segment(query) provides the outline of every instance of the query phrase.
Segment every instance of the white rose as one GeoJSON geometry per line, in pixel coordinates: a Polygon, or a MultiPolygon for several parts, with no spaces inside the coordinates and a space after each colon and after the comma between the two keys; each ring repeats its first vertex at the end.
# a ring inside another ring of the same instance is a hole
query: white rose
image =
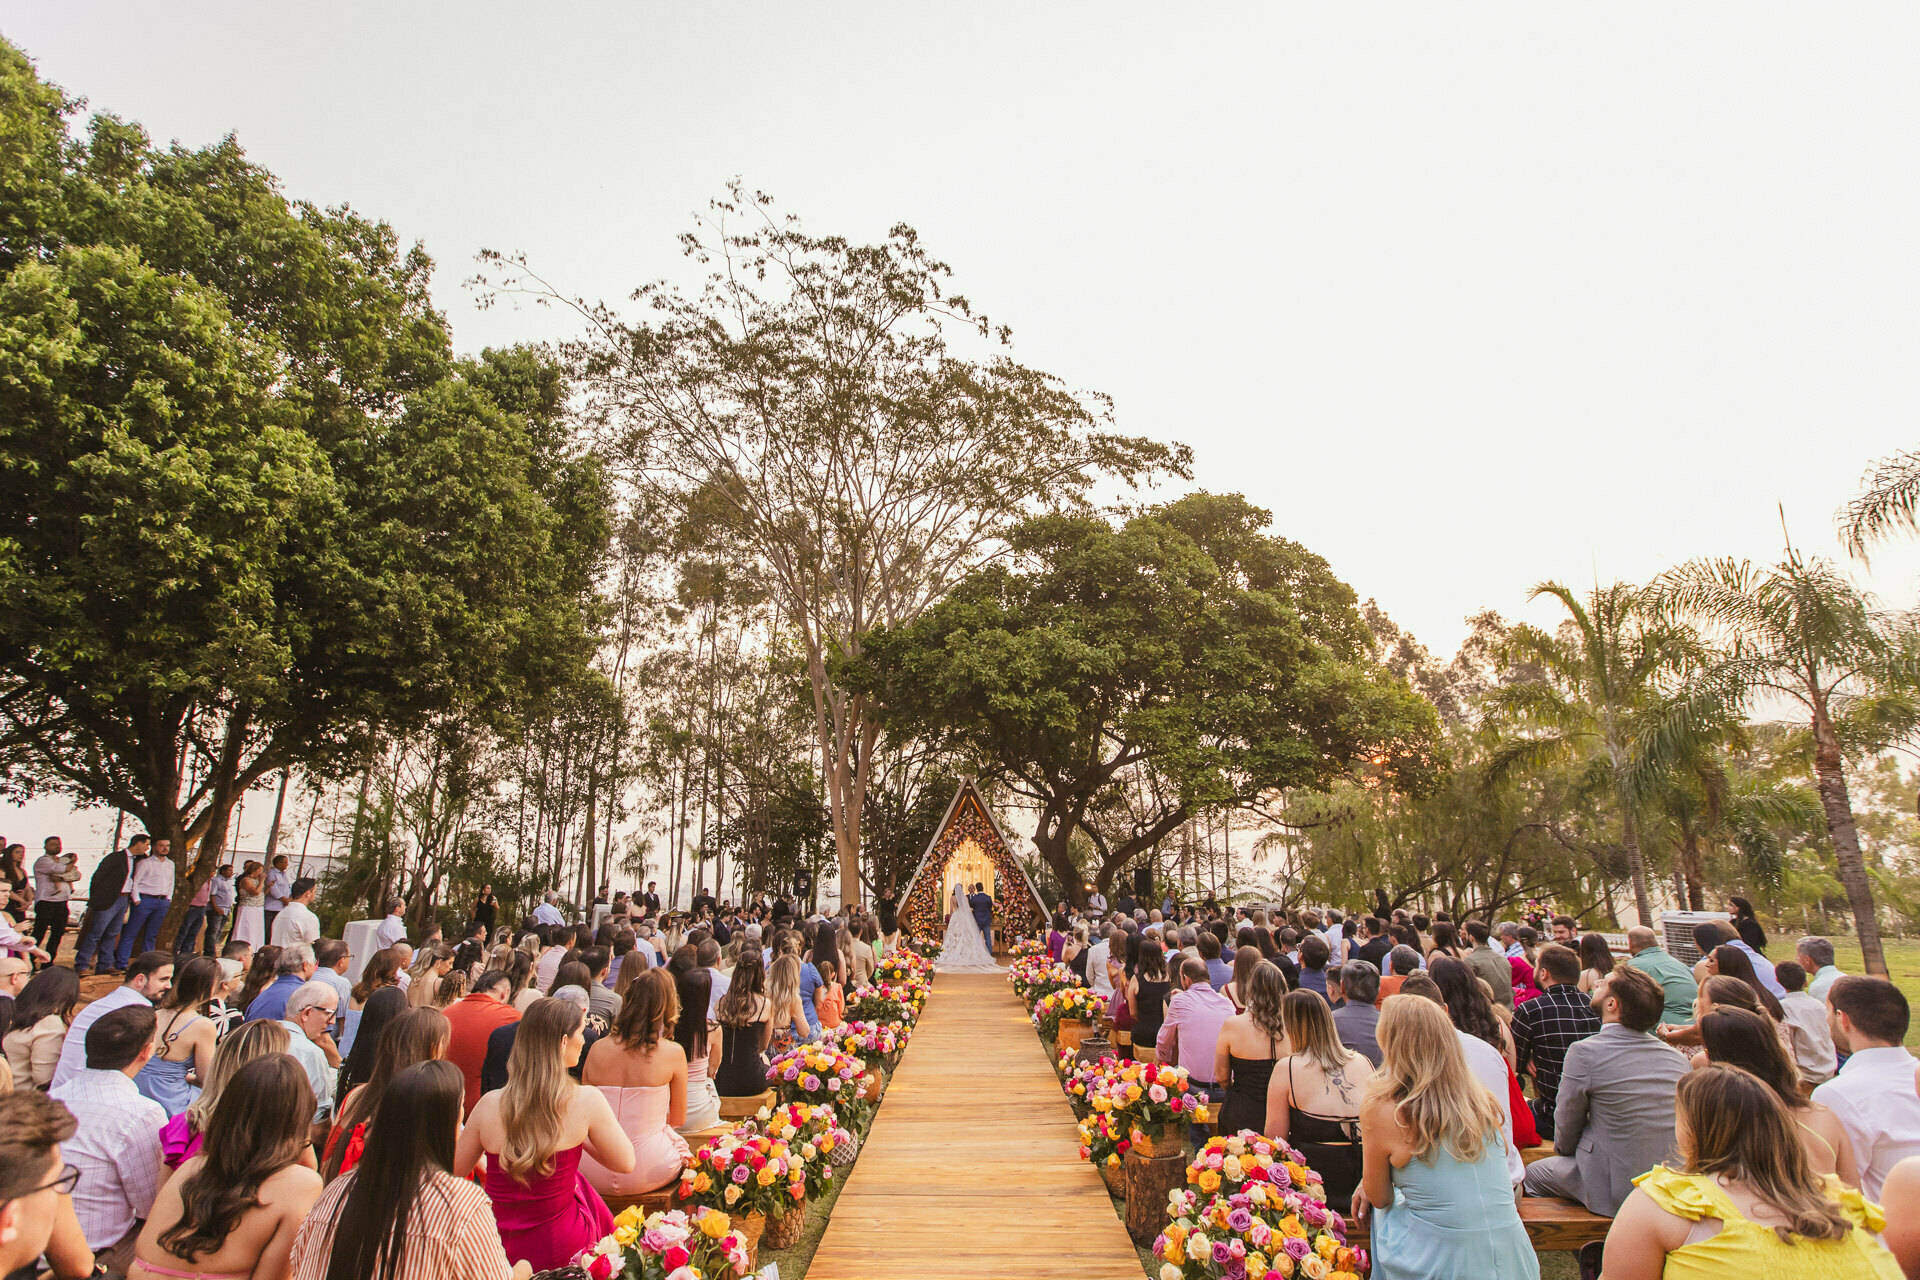
{"type": "Polygon", "coordinates": [[[1169,1262],[1163,1264],[1160,1270],[1160,1280],[1182,1280],[1184,1270],[1176,1264],[1169,1262]]]}

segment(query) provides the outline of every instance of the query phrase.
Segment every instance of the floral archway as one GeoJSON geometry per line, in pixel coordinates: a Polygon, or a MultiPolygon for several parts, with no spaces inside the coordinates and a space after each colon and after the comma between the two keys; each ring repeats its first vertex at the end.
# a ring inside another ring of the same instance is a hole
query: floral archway
{"type": "Polygon", "coordinates": [[[996,872],[995,919],[997,936],[1034,932],[1047,918],[1046,907],[969,778],[963,781],[905,890],[900,918],[907,936],[924,935],[938,940],[944,933],[946,916],[944,897],[949,863],[958,855],[971,859],[983,856],[996,872]]]}

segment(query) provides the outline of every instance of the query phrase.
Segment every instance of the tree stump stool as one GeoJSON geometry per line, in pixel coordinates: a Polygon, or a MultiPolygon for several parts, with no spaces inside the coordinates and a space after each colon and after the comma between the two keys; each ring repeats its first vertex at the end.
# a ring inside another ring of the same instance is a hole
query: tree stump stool
{"type": "Polygon", "coordinates": [[[1184,1151],[1178,1149],[1166,1154],[1146,1156],[1131,1148],[1124,1157],[1125,1177],[1125,1223],[1130,1236],[1138,1245],[1149,1246],[1169,1222],[1168,1204],[1169,1192],[1185,1186],[1187,1161],[1184,1151]]]}

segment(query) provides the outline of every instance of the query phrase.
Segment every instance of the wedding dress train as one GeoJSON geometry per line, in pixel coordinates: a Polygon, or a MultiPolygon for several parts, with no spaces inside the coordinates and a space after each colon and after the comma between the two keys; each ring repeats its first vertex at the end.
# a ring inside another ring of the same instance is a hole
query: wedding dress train
{"type": "Polygon", "coordinates": [[[956,885],[950,899],[950,914],[936,970],[940,972],[1004,972],[1003,968],[995,964],[960,886],[956,885]]]}

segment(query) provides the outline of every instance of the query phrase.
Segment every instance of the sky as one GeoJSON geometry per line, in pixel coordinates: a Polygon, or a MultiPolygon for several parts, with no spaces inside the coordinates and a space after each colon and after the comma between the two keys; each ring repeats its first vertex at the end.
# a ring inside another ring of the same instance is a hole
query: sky
{"type": "MultiPolygon", "coordinates": [[[[1534,582],[1643,581],[1692,556],[1777,557],[1785,530],[1806,552],[1838,556],[1833,519],[1873,460],[1920,443],[1920,78],[1912,75],[1920,8],[1907,4],[1490,5],[730,4],[333,3],[322,6],[0,0],[0,32],[35,58],[42,75],[166,139],[200,147],[230,132],[298,198],[350,204],[424,243],[439,263],[435,292],[461,350],[572,336],[565,313],[479,303],[466,281],[482,248],[522,252],[565,292],[616,301],[653,278],[696,282],[674,239],[736,175],[821,231],[867,241],[909,222],[978,307],[1014,328],[1014,357],[1113,398],[1118,429],[1192,445],[1198,487],[1244,493],[1436,653],[1451,653],[1480,608],[1551,624],[1557,615],[1526,597],[1534,582]]],[[[1914,606],[1920,539],[1907,539],[1854,570],[1890,607],[1914,606]]],[[[103,820],[40,803],[13,824],[77,838],[103,820]]],[[[271,795],[249,804],[244,827],[263,834],[271,795]]]]}

